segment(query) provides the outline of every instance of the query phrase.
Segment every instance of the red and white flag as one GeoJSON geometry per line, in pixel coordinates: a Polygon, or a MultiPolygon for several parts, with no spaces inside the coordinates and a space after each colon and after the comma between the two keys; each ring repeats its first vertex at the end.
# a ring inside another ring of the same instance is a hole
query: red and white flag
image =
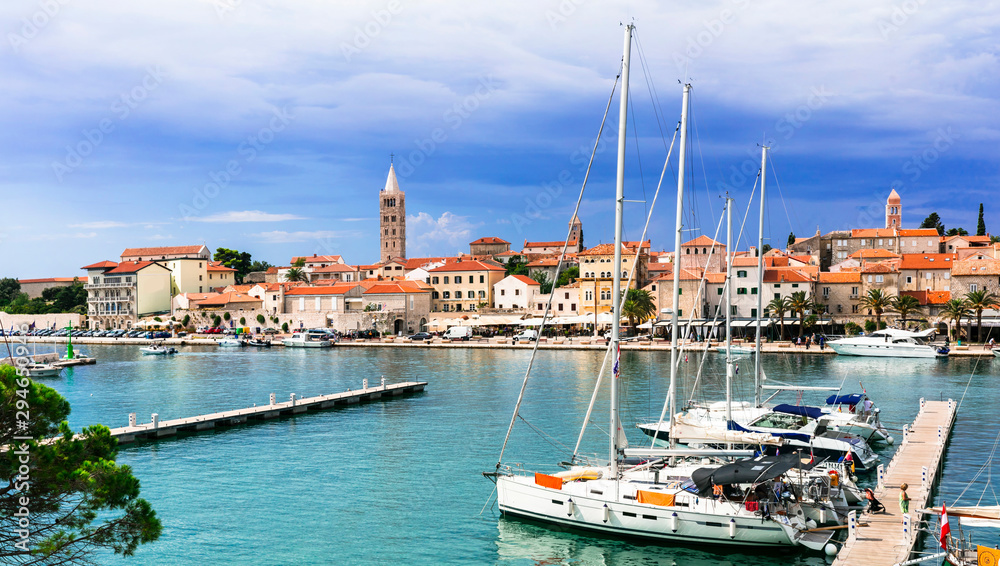
{"type": "Polygon", "coordinates": [[[950,533],[950,527],[946,509],[946,507],[943,503],[942,508],[941,521],[940,544],[942,549],[947,550],[947,538],[950,533]]]}

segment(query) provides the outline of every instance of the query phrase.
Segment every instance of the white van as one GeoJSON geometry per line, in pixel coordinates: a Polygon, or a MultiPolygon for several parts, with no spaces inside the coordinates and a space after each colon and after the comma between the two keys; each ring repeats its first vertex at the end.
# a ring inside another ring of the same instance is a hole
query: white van
{"type": "Polygon", "coordinates": [[[537,331],[532,329],[525,329],[518,334],[513,337],[513,341],[515,344],[520,340],[531,342],[537,340],[538,336],[537,331]]]}
{"type": "Polygon", "coordinates": [[[453,326],[448,329],[443,336],[444,339],[455,340],[463,340],[468,341],[472,335],[472,328],[464,326],[453,326]]]}

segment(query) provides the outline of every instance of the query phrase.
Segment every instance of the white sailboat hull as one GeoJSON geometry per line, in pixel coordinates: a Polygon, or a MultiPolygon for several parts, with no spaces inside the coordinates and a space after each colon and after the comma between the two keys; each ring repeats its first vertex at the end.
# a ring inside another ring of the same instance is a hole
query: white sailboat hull
{"type": "Polygon", "coordinates": [[[928,358],[947,357],[947,354],[939,354],[936,349],[928,345],[902,346],[890,344],[838,344],[832,341],[829,346],[840,355],[876,357],[928,358]]]}
{"type": "Polygon", "coordinates": [[[801,533],[792,527],[745,510],[742,504],[699,497],[693,494],[677,495],[678,506],[664,506],[640,503],[615,496],[615,483],[608,481],[573,482],[564,484],[562,491],[535,484],[529,476],[498,476],[497,481],[498,504],[502,513],[570,527],[635,538],[666,542],[759,547],[789,547],[802,545],[819,550],[831,535],[815,537],[816,541],[803,541],[801,533]]]}

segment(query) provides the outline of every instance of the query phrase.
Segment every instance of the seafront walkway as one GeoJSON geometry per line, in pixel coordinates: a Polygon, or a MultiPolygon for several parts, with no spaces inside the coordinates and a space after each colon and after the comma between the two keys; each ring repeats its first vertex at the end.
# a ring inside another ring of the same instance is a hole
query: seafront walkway
{"type": "Polygon", "coordinates": [[[834,566],[891,566],[909,560],[919,537],[920,509],[926,508],[930,503],[932,492],[937,481],[957,411],[957,403],[953,401],[922,401],[916,419],[904,432],[903,440],[887,468],[880,466],[878,486],[875,490],[876,498],[887,508],[884,513],[863,513],[833,562],[834,566]],[[908,484],[907,492],[910,498],[909,513],[905,520],[898,504],[900,485],[904,483],[908,484]]]}
{"type": "MultiPolygon", "coordinates": [[[[335,347],[389,347],[531,349],[535,343],[524,342],[514,343],[510,337],[474,338],[468,341],[435,339],[428,341],[412,341],[404,337],[384,337],[380,339],[343,339],[335,347]]],[[[218,338],[188,337],[157,339],[129,338],[73,338],[73,345],[99,344],[104,345],[146,345],[154,343],[176,346],[193,345],[213,346],[218,344],[218,338]]],[[[559,349],[602,350],[606,348],[606,342],[603,338],[583,337],[567,337],[541,338],[539,349],[559,349]]],[[[776,354],[837,355],[829,346],[821,350],[816,344],[808,348],[785,342],[770,342],[762,344],[762,353],[776,354]]],[[[624,350],[670,351],[670,341],[661,339],[647,340],[626,340],[621,343],[624,350]]],[[[950,355],[954,357],[994,357],[989,349],[985,349],[982,345],[953,346],[950,355]]],[[[50,338],[20,337],[19,340],[49,344],[65,344],[66,338],[50,338]]],[[[695,352],[705,350],[706,343],[682,341],[681,347],[682,351],[695,352]]],[[[289,335],[271,336],[272,346],[283,347],[281,341],[289,335]]],[[[708,349],[713,351],[724,344],[717,341],[710,341],[708,349]]],[[[733,345],[754,347],[753,341],[737,341],[733,345]]]]}

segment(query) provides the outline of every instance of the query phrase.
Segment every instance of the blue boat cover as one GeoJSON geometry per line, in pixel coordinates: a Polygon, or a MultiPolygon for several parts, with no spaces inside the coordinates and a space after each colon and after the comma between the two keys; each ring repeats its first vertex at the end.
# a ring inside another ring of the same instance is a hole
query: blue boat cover
{"type": "Polygon", "coordinates": [[[805,416],[815,419],[822,417],[822,410],[816,407],[798,406],[787,404],[779,404],[772,409],[776,412],[805,416]]]}
{"type": "MultiPolygon", "coordinates": [[[[778,433],[770,432],[772,437],[784,438],[808,443],[811,439],[810,435],[799,433],[794,433],[790,432],[786,433],[778,433]]],[[[734,421],[728,421],[728,430],[735,431],[753,433],[759,433],[759,431],[754,431],[746,428],[734,421]]]]}
{"type": "Polygon", "coordinates": [[[832,395],[826,399],[826,403],[829,405],[845,404],[850,405],[856,405],[864,398],[864,394],[850,394],[846,395],[832,395]]]}

